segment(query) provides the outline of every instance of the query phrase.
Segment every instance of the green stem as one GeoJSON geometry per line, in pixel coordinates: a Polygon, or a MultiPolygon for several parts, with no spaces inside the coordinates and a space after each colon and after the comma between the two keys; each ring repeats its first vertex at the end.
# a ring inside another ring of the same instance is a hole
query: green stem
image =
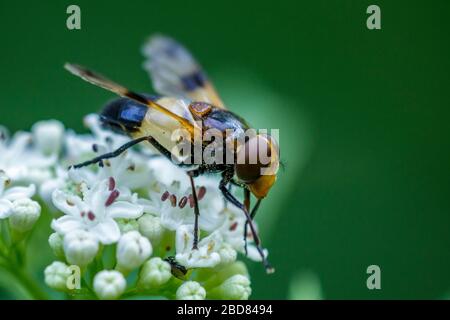
{"type": "Polygon", "coordinates": [[[31,276],[26,273],[23,269],[11,266],[12,265],[5,265],[3,267],[27,292],[31,298],[39,300],[44,300],[48,299],[46,293],[42,291],[40,287],[31,276]]]}
{"type": "MultiPolygon", "coordinates": [[[[24,242],[27,238],[26,236],[19,240],[25,240],[23,241],[18,241],[14,243],[10,243],[9,248],[5,243],[6,240],[2,237],[0,239],[0,257],[3,262],[0,267],[12,276],[12,277],[28,294],[30,298],[44,300],[48,298],[45,292],[42,291],[40,287],[32,277],[25,271],[25,247],[24,242]]],[[[11,236],[10,231],[3,221],[2,225],[5,237],[7,232],[10,238],[11,236]]]]}

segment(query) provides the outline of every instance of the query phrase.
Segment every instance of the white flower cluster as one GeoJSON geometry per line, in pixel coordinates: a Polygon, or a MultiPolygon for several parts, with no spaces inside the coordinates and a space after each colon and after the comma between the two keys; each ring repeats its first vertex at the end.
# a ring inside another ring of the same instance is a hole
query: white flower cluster
{"type": "MultiPolygon", "coordinates": [[[[53,217],[51,226],[54,231],[48,241],[57,259],[45,269],[45,279],[48,286],[71,295],[81,294],[102,299],[130,298],[136,295],[184,299],[226,298],[231,299],[247,299],[251,292],[249,279],[245,265],[237,260],[237,252],[244,253],[244,234],[245,215],[231,204],[226,204],[218,189],[218,180],[213,177],[198,177],[196,183],[200,211],[199,224],[201,237],[197,249],[193,250],[194,221],[193,202],[188,175],[168,160],[148,149],[128,150],[117,157],[105,160],[96,165],[75,169],[70,166],[116,149],[129,139],[103,129],[96,115],[87,115],[85,122],[91,134],[76,134],[55,120],[39,122],[33,126],[31,133],[18,132],[11,139],[6,130],[0,127],[0,219],[8,218],[10,227],[20,233],[29,231],[40,216],[41,206],[32,199],[36,191],[53,217]],[[68,265],[77,265],[81,271],[81,290],[69,290],[65,283],[72,275],[68,265]]],[[[248,258],[261,261],[249,232],[248,237],[248,258]]]]}
{"type": "Polygon", "coordinates": [[[8,218],[11,234],[11,238],[15,240],[22,238],[23,234],[32,228],[40,216],[41,210],[39,203],[31,199],[36,194],[36,185],[50,177],[50,173],[48,170],[56,160],[55,156],[45,154],[44,150],[39,147],[32,149],[28,148],[32,138],[32,133],[18,132],[11,139],[6,128],[0,126],[0,221],[6,221],[8,218]]]}

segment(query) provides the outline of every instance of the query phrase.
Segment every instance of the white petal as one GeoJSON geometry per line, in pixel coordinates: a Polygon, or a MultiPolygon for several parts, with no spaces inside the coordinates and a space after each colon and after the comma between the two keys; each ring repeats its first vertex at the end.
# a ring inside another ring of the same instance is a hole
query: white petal
{"type": "Polygon", "coordinates": [[[90,229],[89,231],[98,238],[101,243],[106,244],[110,244],[118,241],[120,237],[120,230],[116,222],[112,219],[105,219],[90,229]]]}
{"type": "MultiPolygon", "coordinates": [[[[9,151],[10,151],[9,155],[11,159],[18,159],[18,155],[19,155],[25,151],[27,145],[30,143],[31,139],[31,134],[29,133],[19,131],[15,134],[11,140],[9,147],[9,151]]],[[[25,161],[28,159],[24,159],[25,161]]]]}
{"type": "Polygon", "coordinates": [[[69,205],[67,201],[71,198],[76,199],[78,200],[79,198],[75,196],[71,197],[62,191],[60,190],[55,190],[52,195],[52,201],[55,207],[64,213],[69,215],[76,216],[80,213],[75,205],[69,205]]]}
{"type": "Polygon", "coordinates": [[[114,218],[121,218],[134,219],[140,217],[143,213],[143,208],[142,206],[123,201],[116,201],[111,205],[106,208],[106,213],[107,217],[114,218]]]}
{"type": "MultiPolygon", "coordinates": [[[[117,187],[116,185],[116,190],[120,191],[119,192],[119,195],[118,200],[128,201],[134,203],[137,201],[138,197],[139,196],[135,193],[132,193],[130,189],[127,187],[121,186],[117,187]]],[[[117,180],[116,183],[117,185],[117,180]]]]}
{"type": "Polygon", "coordinates": [[[24,163],[29,166],[36,169],[45,169],[49,167],[56,163],[57,159],[57,155],[44,156],[35,153],[29,152],[30,153],[25,153],[21,156],[23,157],[27,157],[25,162],[24,163]]]}
{"type": "Polygon", "coordinates": [[[14,187],[9,189],[4,192],[3,198],[12,201],[22,198],[29,198],[33,196],[36,190],[36,188],[34,184],[32,184],[27,187],[14,187]]]}
{"type": "Polygon", "coordinates": [[[177,251],[176,257],[177,261],[189,268],[208,268],[216,266],[221,261],[220,255],[218,251],[222,245],[222,238],[219,232],[215,232],[202,239],[198,244],[198,250],[191,250],[191,242],[187,238],[193,238],[193,233],[184,233],[184,239],[180,239],[179,236],[183,236],[183,232],[193,232],[192,226],[185,228],[179,228],[177,231],[176,247],[177,251]],[[179,253],[178,249],[183,249],[183,253],[179,253]],[[183,244],[179,242],[183,240],[183,244]],[[183,248],[180,246],[186,246],[183,248]]]}
{"type": "Polygon", "coordinates": [[[108,190],[109,182],[106,178],[100,182],[95,184],[93,188],[87,192],[84,196],[84,201],[90,204],[91,208],[96,212],[97,216],[103,216],[104,209],[105,203],[109,196],[111,191],[108,190]]]}
{"type": "Polygon", "coordinates": [[[46,181],[42,183],[39,189],[39,194],[44,201],[48,204],[51,204],[53,191],[64,186],[64,180],[63,180],[59,178],[54,178],[56,179],[51,179],[46,181]]]}
{"type": "Polygon", "coordinates": [[[52,221],[51,225],[52,229],[53,229],[60,234],[64,235],[71,231],[78,229],[82,229],[84,228],[84,224],[78,219],[72,216],[66,215],[52,221]]]}
{"type": "Polygon", "coordinates": [[[223,212],[224,204],[223,198],[217,194],[213,194],[209,198],[207,193],[207,196],[200,203],[200,211],[199,224],[201,229],[206,231],[211,232],[220,227],[224,223],[226,216],[223,212]]]}
{"type": "Polygon", "coordinates": [[[167,186],[171,186],[173,182],[177,181],[181,184],[180,188],[183,189],[190,187],[190,182],[188,176],[185,171],[181,169],[168,160],[163,157],[158,157],[153,159],[149,164],[152,169],[155,176],[156,180],[162,183],[167,186]]]}
{"type": "Polygon", "coordinates": [[[78,163],[86,158],[95,156],[92,149],[92,145],[94,142],[93,136],[85,134],[84,135],[80,134],[78,135],[69,129],[66,134],[65,143],[66,157],[67,164],[74,164],[78,163]]]}
{"type": "Polygon", "coordinates": [[[10,201],[2,199],[0,199],[0,219],[4,219],[9,217],[11,214],[12,203],[10,201]]]}
{"type": "Polygon", "coordinates": [[[180,226],[189,224],[193,224],[195,219],[195,215],[193,209],[186,205],[183,209],[176,207],[171,207],[169,200],[163,203],[161,210],[161,222],[163,226],[170,230],[177,230],[180,226]]]}
{"type": "Polygon", "coordinates": [[[217,252],[213,252],[208,254],[203,251],[205,250],[195,250],[190,253],[176,254],[176,260],[180,263],[188,268],[212,268],[220,263],[220,256],[217,252]]]}
{"type": "Polygon", "coordinates": [[[159,216],[161,212],[161,201],[158,202],[160,203],[156,203],[150,200],[146,199],[141,199],[141,198],[137,200],[137,203],[142,206],[143,206],[143,211],[146,213],[150,213],[154,215],[159,216]]]}
{"type": "Polygon", "coordinates": [[[181,225],[176,231],[176,252],[178,253],[182,253],[187,252],[191,250],[193,245],[193,240],[194,226],[192,225],[181,225]]]}
{"type": "MultiPolygon", "coordinates": [[[[247,248],[247,257],[251,260],[258,262],[259,262],[262,260],[261,256],[258,251],[255,245],[248,245],[247,248]]],[[[268,255],[268,251],[267,249],[263,249],[263,252],[266,258],[268,255]]],[[[244,253],[243,249],[242,252],[243,253],[244,253]]]]}
{"type": "Polygon", "coordinates": [[[68,170],[68,175],[72,181],[73,180],[76,183],[80,183],[84,182],[88,184],[88,185],[92,185],[95,181],[96,177],[94,173],[85,167],[83,168],[76,169],[72,168],[68,170]]]}

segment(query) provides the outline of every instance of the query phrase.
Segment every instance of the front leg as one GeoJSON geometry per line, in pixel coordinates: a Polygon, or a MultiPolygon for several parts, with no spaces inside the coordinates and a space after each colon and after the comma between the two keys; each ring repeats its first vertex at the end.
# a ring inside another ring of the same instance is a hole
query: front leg
{"type": "Polygon", "coordinates": [[[118,156],[127,150],[135,145],[140,143],[144,141],[148,141],[151,143],[154,138],[149,136],[144,136],[146,137],[141,137],[130,141],[126,143],[117,149],[111,152],[103,154],[90,160],[84,162],[73,166],[73,168],[77,169],[80,168],[93,164],[101,162],[106,159],[114,158],[118,156]]]}
{"type": "Polygon", "coordinates": [[[224,197],[230,202],[236,206],[243,211],[246,217],[246,222],[250,227],[258,252],[262,258],[262,262],[265,268],[267,273],[273,273],[274,269],[267,260],[261,247],[261,243],[258,235],[255,228],[251,217],[245,205],[235,198],[233,194],[227,189],[227,185],[229,182],[229,175],[225,174],[222,180],[219,185],[219,187],[224,197]]]}
{"type": "MultiPolygon", "coordinates": [[[[251,196],[250,191],[247,187],[243,187],[244,189],[244,204],[248,213],[250,210],[250,202],[251,196]]],[[[244,244],[245,254],[247,257],[248,252],[247,251],[247,232],[249,221],[246,221],[244,228],[244,244]]],[[[261,199],[258,199],[257,202],[251,211],[250,216],[252,222],[254,218],[259,207],[261,203],[261,199]]]]}
{"type": "MultiPolygon", "coordinates": [[[[148,142],[165,157],[172,162],[172,155],[170,151],[164,148],[156,139],[151,136],[143,136],[145,137],[140,137],[130,141],[124,144],[117,149],[111,152],[103,154],[90,160],[84,162],[73,166],[73,168],[77,169],[83,167],[93,164],[102,162],[103,160],[117,157],[128,149],[142,142],[146,141],[148,142]]],[[[179,163],[178,166],[190,166],[190,164],[179,163]]]]}

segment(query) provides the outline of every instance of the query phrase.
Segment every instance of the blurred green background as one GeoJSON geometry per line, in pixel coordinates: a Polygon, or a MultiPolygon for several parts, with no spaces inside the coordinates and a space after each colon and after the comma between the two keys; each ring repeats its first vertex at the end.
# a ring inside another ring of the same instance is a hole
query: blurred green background
{"type": "MultiPolygon", "coordinates": [[[[27,129],[38,119],[57,118],[67,126],[82,131],[82,115],[97,111],[112,95],[72,77],[61,68],[65,61],[82,63],[102,72],[138,91],[152,92],[148,78],[141,68],[140,46],[148,35],[158,32],[173,36],[191,49],[206,68],[230,108],[246,118],[257,128],[280,128],[281,156],[287,165],[272,193],[263,205],[258,217],[264,244],[269,248],[271,261],[278,271],[267,277],[259,264],[249,263],[253,284],[253,298],[288,298],[291,283],[306,272],[319,282],[323,298],[331,299],[442,298],[450,291],[450,200],[450,145],[449,141],[450,91],[449,1],[368,1],[362,0],[254,1],[100,1],[0,1],[0,122],[12,130],[27,129]],[[371,31],[366,28],[366,8],[371,4],[380,5],[382,14],[382,30],[371,31]],[[66,27],[66,7],[74,3],[81,7],[82,30],[69,31],[66,27]],[[366,286],[366,267],[372,264],[380,265],[382,290],[369,291],[366,286]]],[[[46,239],[42,236],[32,259],[40,269],[50,262],[46,239]]],[[[0,287],[0,298],[14,298],[14,289],[0,287]]]]}

